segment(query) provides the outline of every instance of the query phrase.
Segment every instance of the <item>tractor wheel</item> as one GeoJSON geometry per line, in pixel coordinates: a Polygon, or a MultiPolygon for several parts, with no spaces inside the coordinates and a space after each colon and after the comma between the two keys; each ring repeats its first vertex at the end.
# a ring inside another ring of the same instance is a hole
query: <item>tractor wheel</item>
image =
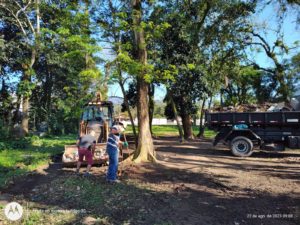
{"type": "Polygon", "coordinates": [[[231,151],[234,156],[242,157],[246,157],[250,156],[253,152],[253,142],[249,139],[245,137],[241,136],[237,136],[239,137],[235,137],[231,142],[231,151]]]}

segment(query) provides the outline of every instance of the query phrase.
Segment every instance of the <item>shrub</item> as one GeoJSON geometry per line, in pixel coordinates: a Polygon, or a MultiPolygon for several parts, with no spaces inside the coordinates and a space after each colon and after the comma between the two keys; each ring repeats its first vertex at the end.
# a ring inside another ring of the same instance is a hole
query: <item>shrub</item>
{"type": "Polygon", "coordinates": [[[39,147],[43,145],[43,142],[38,136],[34,135],[30,137],[30,142],[32,146],[36,146],[39,147]]]}
{"type": "Polygon", "coordinates": [[[27,138],[23,138],[19,140],[10,141],[10,143],[8,143],[9,147],[13,149],[27,149],[25,148],[29,147],[30,142],[29,141],[27,138]]]}
{"type": "Polygon", "coordinates": [[[3,150],[4,150],[8,148],[6,144],[7,143],[1,142],[0,143],[0,151],[3,150]]]}

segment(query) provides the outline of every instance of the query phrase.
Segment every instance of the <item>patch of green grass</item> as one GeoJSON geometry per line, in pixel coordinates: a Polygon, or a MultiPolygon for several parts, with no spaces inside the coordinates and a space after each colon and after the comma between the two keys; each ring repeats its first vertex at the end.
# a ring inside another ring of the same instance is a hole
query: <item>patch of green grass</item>
{"type": "Polygon", "coordinates": [[[30,206],[22,209],[26,210],[25,211],[21,221],[20,222],[25,225],[46,224],[58,224],[56,225],[63,224],[74,224],[73,221],[76,220],[76,213],[72,212],[72,211],[56,209],[56,208],[49,206],[46,210],[42,210],[38,208],[34,208],[34,206],[30,206]]]}
{"type": "Polygon", "coordinates": [[[98,187],[93,183],[86,179],[73,179],[69,178],[71,179],[67,179],[63,185],[67,187],[65,194],[65,197],[68,199],[80,198],[82,201],[88,203],[88,205],[86,206],[94,207],[98,206],[99,203],[103,203],[105,198],[103,194],[103,188],[102,186],[98,187]]]}
{"type": "Polygon", "coordinates": [[[215,132],[216,131],[210,130],[207,128],[205,128],[204,135],[204,137],[209,138],[214,138],[215,137],[217,133],[215,132]]]}
{"type": "MultiPolygon", "coordinates": [[[[134,199],[139,196],[137,196],[137,191],[128,185],[122,183],[120,184],[113,185],[106,183],[100,185],[98,181],[79,177],[71,177],[66,179],[65,179],[62,184],[60,180],[58,183],[53,182],[53,186],[57,187],[61,186],[63,191],[63,197],[67,201],[78,202],[82,207],[96,210],[99,206],[104,205],[107,207],[112,208],[116,207],[114,202],[119,202],[119,207],[128,203],[128,199],[134,199]]],[[[141,187],[147,191],[147,187],[141,187]]]]}
{"type": "MultiPolygon", "coordinates": [[[[153,134],[156,136],[178,136],[179,134],[178,130],[177,125],[153,125],[152,128],[153,134]]],[[[204,136],[208,138],[213,138],[216,134],[215,132],[206,128],[205,129],[204,136]]],[[[194,135],[197,135],[199,131],[199,126],[193,126],[193,131],[194,135]]],[[[126,129],[126,133],[131,134],[133,134],[131,125],[129,125],[126,129]]]]}
{"type": "Polygon", "coordinates": [[[33,225],[38,223],[41,222],[42,218],[42,213],[37,211],[36,211],[29,213],[28,217],[25,219],[24,223],[27,225],[33,225]]]}
{"type": "Polygon", "coordinates": [[[70,135],[58,137],[54,136],[50,137],[40,138],[36,136],[31,137],[19,140],[7,140],[1,141],[0,160],[0,188],[6,186],[13,178],[34,170],[40,166],[46,164],[50,161],[51,156],[62,153],[64,149],[64,145],[73,144],[75,141],[75,135],[70,135]]]}

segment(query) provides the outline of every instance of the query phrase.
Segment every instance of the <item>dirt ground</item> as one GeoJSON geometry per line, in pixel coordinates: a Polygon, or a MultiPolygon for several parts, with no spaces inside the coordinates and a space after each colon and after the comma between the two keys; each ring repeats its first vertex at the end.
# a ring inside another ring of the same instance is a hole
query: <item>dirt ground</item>
{"type": "MultiPolygon", "coordinates": [[[[123,183],[116,185],[109,185],[105,183],[106,167],[96,167],[92,169],[93,174],[91,178],[76,177],[73,168],[63,168],[58,158],[47,168],[42,168],[37,172],[17,180],[6,189],[1,191],[0,202],[4,203],[15,200],[31,206],[43,208],[47,207],[65,209],[87,209],[87,213],[83,215],[78,215],[70,220],[50,222],[46,217],[42,224],[160,224],[198,224],[211,225],[270,224],[275,225],[300,224],[300,150],[288,151],[280,153],[256,152],[249,158],[239,158],[232,156],[228,150],[222,146],[212,147],[211,140],[197,140],[183,143],[179,143],[177,138],[171,137],[162,137],[155,140],[158,164],[128,164],[120,166],[120,178],[123,183]],[[87,191],[83,196],[80,190],[87,191]]],[[[0,218],[0,224],[5,222],[0,218]]]]}

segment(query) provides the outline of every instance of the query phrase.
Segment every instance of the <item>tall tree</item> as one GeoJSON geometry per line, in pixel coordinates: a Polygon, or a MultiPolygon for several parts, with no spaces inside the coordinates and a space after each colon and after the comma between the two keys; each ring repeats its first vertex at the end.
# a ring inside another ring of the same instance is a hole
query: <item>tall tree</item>
{"type": "Polygon", "coordinates": [[[32,1],[32,0],[23,1],[13,0],[14,1],[0,3],[0,8],[8,12],[11,17],[16,25],[22,33],[25,43],[26,43],[30,53],[27,59],[22,62],[23,73],[19,87],[18,93],[22,96],[22,134],[24,135],[28,134],[29,128],[29,101],[31,94],[32,90],[34,86],[31,80],[34,73],[33,67],[38,53],[39,38],[40,32],[40,9],[39,11],[40,4],[39,0],[32,1]]]}
{"type": "Polygon", "coordinates": [[[144,29],[142,25],[142,21],[143,11],[142,4],[141,0],[132,0],[132,14],[134,37],[134,51],[135,49],[134,58],[141,64],[142,68],[137,75],[137,82],[138,100],[137,105],[139,134],[138,135],[138,146],[134,154],[134,160],[137,162],[148,161],[148,160],[152,161],[155,160],[155,155],[153,142],[150,130],[149,121],[149,103],[148,99],[149,85],[145,79],[146,72],[145,68],[147,64],[147,53],[144,29]]]}

